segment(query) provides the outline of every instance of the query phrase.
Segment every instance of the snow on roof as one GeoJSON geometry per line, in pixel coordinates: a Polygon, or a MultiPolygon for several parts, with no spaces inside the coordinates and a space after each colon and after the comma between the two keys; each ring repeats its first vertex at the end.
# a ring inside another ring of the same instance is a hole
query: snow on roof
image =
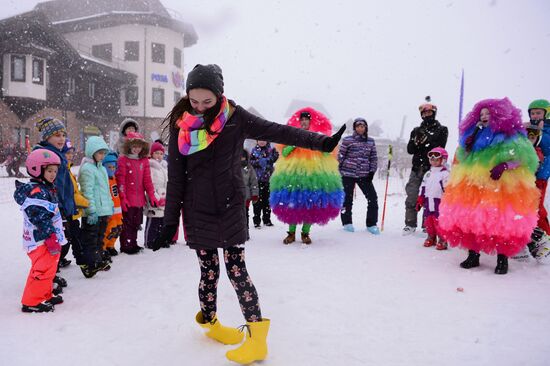
{"type": "Polygon", "coordinates": [[[129,15],[151,15],[155,13],[148,11],[149,12],[137,11],[111,11],[109,12],[104,12],[86,16],[76,18],[60,20],[61,21],[54,21],[51,23],[55,25],[86,20],[96,18],[112,14],[129,15]]]}

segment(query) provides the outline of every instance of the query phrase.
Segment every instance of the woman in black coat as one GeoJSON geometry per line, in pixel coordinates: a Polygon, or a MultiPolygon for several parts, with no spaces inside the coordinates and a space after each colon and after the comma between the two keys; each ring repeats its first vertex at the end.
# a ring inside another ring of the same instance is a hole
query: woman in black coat
{"type": "Polygon", "coordinates": [[[169,134],[168,182],[164,223],[165,227],[153,249],[158,249],[172,238],[177,230],[180,212],[183,207],[187,245],[197,251],[201,272],[199,295],[201,309],[196,316],[197,323],[208,331],[206,335],[225,344],[238,344],[244,335],[235,328],[222,326],[216,316],[216,293],[219,276],[219,265],[218,248],[224,248],[224,260],[228,276],[237,294],[243,315],[247,321],[248,337],[239,348],[226,352],[227,359],[244,364],[263,359],[267,356],[266,339],[270,323],[269,319],[262,318],[257,293],[245,266],[244,244],[249,238],[246,219],[245,190],[240,161],[244,140],[248,138],[273,142],[329,152],[336,147],[345,127],[331,137],[267,121],[248,112],[223,95],[223,75],[218,65],[197,65],[188,75],[186,86],[187,95],[178,102],[167,118],[169,134]]]}

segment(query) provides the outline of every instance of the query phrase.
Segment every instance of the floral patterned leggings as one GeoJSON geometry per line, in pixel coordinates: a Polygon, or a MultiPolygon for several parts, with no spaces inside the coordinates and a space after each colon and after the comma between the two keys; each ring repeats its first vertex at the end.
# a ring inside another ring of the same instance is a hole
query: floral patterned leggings
{"type": "MultiPolygon", "coordinates": [[[[227,274],[237,294],[242,313],[247,322],[256,322],[262,320],[260,307],[257,293],[253,283],[247,271],[245,262],[244,245],[237,245],[224,249],[224,260],[227,274]]],[[[210,321],[215,317],[217,309],[217,288],[220,270],[218,251],[214,249],[202,250],[196,250],[201,270],[201,279],[199,285],[199,297],[201,309],[204,321],[210,321]]]]}

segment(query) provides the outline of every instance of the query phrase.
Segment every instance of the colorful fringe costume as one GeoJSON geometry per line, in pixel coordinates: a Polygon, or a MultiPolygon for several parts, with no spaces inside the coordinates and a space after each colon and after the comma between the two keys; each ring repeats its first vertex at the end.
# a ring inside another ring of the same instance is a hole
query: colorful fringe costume
{"type": "MultiPolygon", "coordinates": [[[[342,183],[338,168],[338,164],[334,154],[329,154],[296,147],[289,155],[281,157],[277,162],[274,173],[271,178],[270,183],[271,192],[270,201],[273,213],[283,222],[291,225],[303,223],[324,225],[329,221],[339,216],[344,197],[342,183]]],[[[299,115],[307,110],[311,115],[309,131],[330,135],[332,128],[330,121],[321,113],[309,107],[298,110],[289,120],[287,125],[300,128],[299,115]]]]}
{"type": "Polygon", "coordinates": [[[539,193],[535,185],[534,173],[537,169],[538,161],[534,148],[527,138],[525,129],[522,124],[520,110],[514,107],[508,98],[483,100],[475,105],[473,109],[460,124],[460,139],[449,181],[442,198],[439,221],[443,236],[452,246],[489,254],[501,254],[510,257],[521,251],[530,240],[530,236],[537,222],[537,213],[539,193]],[[488,127],[481,128],[477,126],[482,108],[487,108],[490,114],[488,127]],[[504,166],[500,179],[494,180],[491,176],[499,165],[504,166]]]}

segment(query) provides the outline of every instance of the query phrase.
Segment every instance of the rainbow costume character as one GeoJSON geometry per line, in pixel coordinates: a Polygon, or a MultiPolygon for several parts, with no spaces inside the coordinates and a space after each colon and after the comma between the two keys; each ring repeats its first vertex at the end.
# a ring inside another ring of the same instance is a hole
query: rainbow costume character
{"type": "Polygon", "coordinates": [[[535,173],[538,163],[537,154],[526,136],[526,131],[522,123],[520,110],[514,107],[508,99],[489,99],[478,102],[459,126],[460,139],[449,181],[442,198],[439,221],[443,237],[454,247],[458,246],[470,250],[469,258],[460,265],[464,268],[479,267],[479,251],[500,256],[494,273],[503,274],[507,272],[507,257],[515,255],[525,247],[536,224],[539,193],[535,185],[535,173]]]}
{"type": "MultiPolygon", "coordinates": [[[[342,182],[338,169],[338,164],[335,155],[291,146],[287,146],[282,149],[282,156],[278,161],[270,181],[271,194],[270,199],[272,210],[279,220],[290,225],[288,237],[284,241],[285,245],[293,242],[297,224],[303,224],[302,235],[302,242],[310,245],[309,230],[312,224],[325,224],[329,221],[339,216],[344,197],[342,182]]],[[[326,116],[312,108],[307,107],[299,110],[288,120],[287,125],[300,128],[330,136],[332,129],[331,123],[326,116]]]]}

